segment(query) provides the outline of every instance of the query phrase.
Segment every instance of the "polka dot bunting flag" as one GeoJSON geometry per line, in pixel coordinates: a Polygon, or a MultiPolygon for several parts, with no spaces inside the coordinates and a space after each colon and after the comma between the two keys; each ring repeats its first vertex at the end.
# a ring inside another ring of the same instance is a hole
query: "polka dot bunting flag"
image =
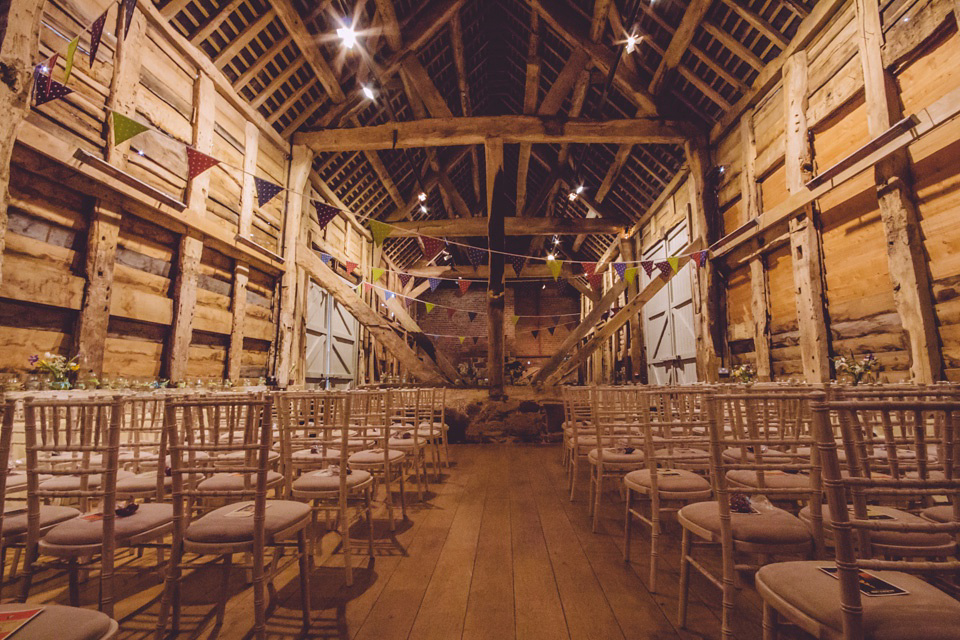
{"type": "Polygon", "coordinates": [[[59,82],[50,80],[46,74],[40,74],[40,79],[37,84],[35,102],[37,106],[56,100],[60,99],[73,92],[68,88],[59,82]]]}
{"type": "Polygon", "coordinates": [[[283,190],[283,187],[258,177],[254,177],[255,184],[258,202],[258,207],[262,207],[275,197],[279,193],[283,190]]]}
{"type": "Polygon", "coordinates": [[[442,280],[437,278],[428,278],[428,282],[431,292],[435,291],[439,286],[442,282],[442,280]]]}
{"type": "Polygon", "coordinates": [[[96,59],[96,57],[100,44],[104,27],[109,9],[108,9],[91,25],[90,30],[91,34],[90,59],[90,66],[92,67],[96,59]]]}
{"type": "Polygon", "coordinates": [[[192,179],[213,167],[219,164],[219,160],[188,146],[187,148],[188,168],[188,174],[190,179],[192,179]]]}
{"type": "Polygon", "coordinates": [[[508,257],[509,258],[516,275],[519,278],[524,267],[526,262],[526,257],[518,255],[513,255],[508,257]]]}
{"type": "Polygon", "coordinates": [[[339,209],[326,204],[318,202],[313,202],[316,210],[319,225],[322,230],[326,225],[339,214],[339,209]]]}
{"type": "Polygon", "coordinates": [[[119,113],[114,111],[111,114],[113,125],[114,147],[144,132],[149,130],[149,127],[119,113]]]}

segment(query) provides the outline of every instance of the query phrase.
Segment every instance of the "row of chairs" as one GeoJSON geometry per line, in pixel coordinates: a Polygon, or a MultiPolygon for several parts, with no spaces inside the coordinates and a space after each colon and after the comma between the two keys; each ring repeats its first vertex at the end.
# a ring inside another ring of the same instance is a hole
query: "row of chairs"
{"type": "Polygon", "coordinates": [[[958,586],[947,579],[960,569],[957,553],[960,536],[960,388],[950,385],[916,386],[822,387],[776,385],[695,387],[568,388],[563,391],[566,418],[563,461],[570,475],[571,500],[577,495],[579,468],[588,463],[590,506],[596,531],[605,484],[621,487],[625,498],[625,560],[630,560],[632,524],[638,520],[650,530],[650,589],[656,593],[664,518],[674,512],[682,530],[678,619],[685,626],[691,567],[701,573],[722,592],[722,636],[731,639],[739,574],[751,570],[764,605],[764,640],[776,638],[781,616],[818,638],[960,638],[960,604],[953,596],[958,586]],[[891,598],[860,594],[864,570],[907,592],[891,598]],[[720,548],[721,573],[715,576],[702,555],[704,547],[720,548]]]}
{"type": "Polygon", "coordinates": [[[20,406],[12,399],[3,403],[0,462],[9,466],[0,500],[26,492],[24,508],[2,510],[0,550],[24,553],[20,600],[27,601],[36,574],[54,568],[66,569],[72,606],[80,603],[80,575],[99,567],[99,609],[112,618],[115,600],[114,580],[117,549],[156,549],[158,574],[166,581],[156,635],[179,626],[181,586],[185,571],[200,566],[194,557],[212,556],[221,558],[222,580],[216,614],[217,625],[223,622],[234,556],[242,553],[254,595],[254,632],[264,638],[268,594],[275,596],[273,582],[285,550],[294,547],[298,561],[303,625],[310,625],[309,577],[312,557],[319,534],[318,516],[334,514],[342,540],[346,584],[352,584],[351,511],[367,520],[369,556],[373,556],[373,500],[381,490],[391,531],[395,529],[395,501],[399,492],[400,512],[406,518],[406,476],[414,476],[420,498],[449,459],[444,419],[445,392],[434,388],[385,391],[176,394],[57,399],[27,397],[20,406]],[[8,463],[22,415],[23,461],[10,467],[8,463]]]}

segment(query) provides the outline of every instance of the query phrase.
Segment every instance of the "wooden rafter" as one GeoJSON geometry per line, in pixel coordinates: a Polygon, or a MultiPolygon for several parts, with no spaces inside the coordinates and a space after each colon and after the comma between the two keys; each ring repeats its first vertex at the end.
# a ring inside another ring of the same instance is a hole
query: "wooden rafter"
{"type": "Polygon", "coordinates": [[[338,79],[321,53],[314,36],[310,34],[298,12],[293,6],[291,0],[272,0],[271,3],[284,26],[330,97],[334,103],[340,103],[346,100],[338,79]]]}
{"type": "Polygon", "coordinates": [[[678,67],[684,53],[688,48],[695,34],[697,29],[710,6],[712,0],[693,0],[684,12],[680,25],[674,34],[661,61],[654,74],[650,84],[650,93],[657,96],[668,81],[670,73],[678,67]]]}
{"type": "MultiPolygon", "coordinates": [[[[533,218],[505,217],[505,235],[512,236],[541,235],[541,236],[566,235],[575,233],[594,234],[616,234],[624,230],[625,225],[614,220],[599,218],[594,210],[592,218],[533,218]]],[[[418,235],[425,235],[435,237],[466,237],[486,235],[486,221],[479,217],[455,220],[422,220],[407,222],[394,222],[391,231],[391,237],[414,237],[418,235]]]]}
{"type": "MultiPolygon", "coordinates": [[[[536,112],[539,89],[539,81],[541,64],[539,54],[539,18],[537,12],[531,12],[530,33],[527,51],[523,105],[523,114],[531,115],[536,112]]],[[[532,143],[521,143],[519,147],[518,162],[516,206],[518,211],[524,211],[526,206],[527,188],[527,180],[532,143]]]]}
{"type": "Polygon", "coordinates": [[[789,44],[789,39],[778,30],[768,21],[758,14],[748,8],[733,0],[721,0],[726,5],[738,15],[772,42],[778,45],[781,50],[789,44]]]}

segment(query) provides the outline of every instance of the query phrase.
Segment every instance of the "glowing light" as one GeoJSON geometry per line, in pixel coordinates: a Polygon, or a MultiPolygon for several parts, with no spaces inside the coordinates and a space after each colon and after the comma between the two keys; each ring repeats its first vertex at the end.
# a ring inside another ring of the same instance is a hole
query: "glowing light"
{"type": "Polygon", "coordinates": [[[543,284],[542,286],[542,290],[545,290],[546,288],[546,284],[543,284]]]}
{"type": "Polygon", "coordinates": [[[638,43],[638,37],[632,34],[627,37],[625,49],[626,53],[630,54],[634,52],[638,43]]]}
{"type": "Polygon", "coordinates": [[[548,261],[552,261],[556,259],[556,257],[553,253],[549,253],[546,258],[548,261]]]}
{"type": "Polygon", "coordinates": [[[421,205],[420,210],[420,211],[425,214],[428,212],[428,208],[424,205],[421,205]]]}
{"type": "Polygon", "coordinates": [[[418,200],[421,202],[425,202],[427,199],[427,194],[424,192],[420,192],[418,196],[418,200]]]}
{"type": "Polygon", "coordinates": [[[572,202],[576,200],[578,196],[576,192],[571,191],[568,195],[568,199],[572,202]]]}
{"type": "Polygon", "coordinates": [[[47,73],[49,70],[47,66],[45,65],[44,65],[40,67],[40,71],[43,73],[47,73]]]}
{"type": "Polygon", "coordinates": [[[576,189],[576,193],[579,194],[583,192],[584,188],[584,186],[583,185],[579,185],[576,189]]]}
{"type": "Polygon", "coordinates": [[[364,85],[362,88],[363,93],[366,98],[370,100],[375,100],[375,94],[372,88],[368,85],[364,85]]]}
{"type": "Polygon", "coordinates": [[[342,27],[337,30],[337,35],[341,40],[344,47],[351,50],[357,43],[357,35],[352,27],[342,27]]]}

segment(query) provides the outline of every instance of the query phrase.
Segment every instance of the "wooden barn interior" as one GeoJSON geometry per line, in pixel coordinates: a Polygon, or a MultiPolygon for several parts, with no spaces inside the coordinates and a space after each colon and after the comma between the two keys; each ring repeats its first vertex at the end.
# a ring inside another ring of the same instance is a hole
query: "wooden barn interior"
{"type": "Polygon", "coordinates": [[[360,639],[757,638],[960,640],[960,124],[960,0],[0,0],[0,466],[0,638],[352,638],[360,639]]]}

